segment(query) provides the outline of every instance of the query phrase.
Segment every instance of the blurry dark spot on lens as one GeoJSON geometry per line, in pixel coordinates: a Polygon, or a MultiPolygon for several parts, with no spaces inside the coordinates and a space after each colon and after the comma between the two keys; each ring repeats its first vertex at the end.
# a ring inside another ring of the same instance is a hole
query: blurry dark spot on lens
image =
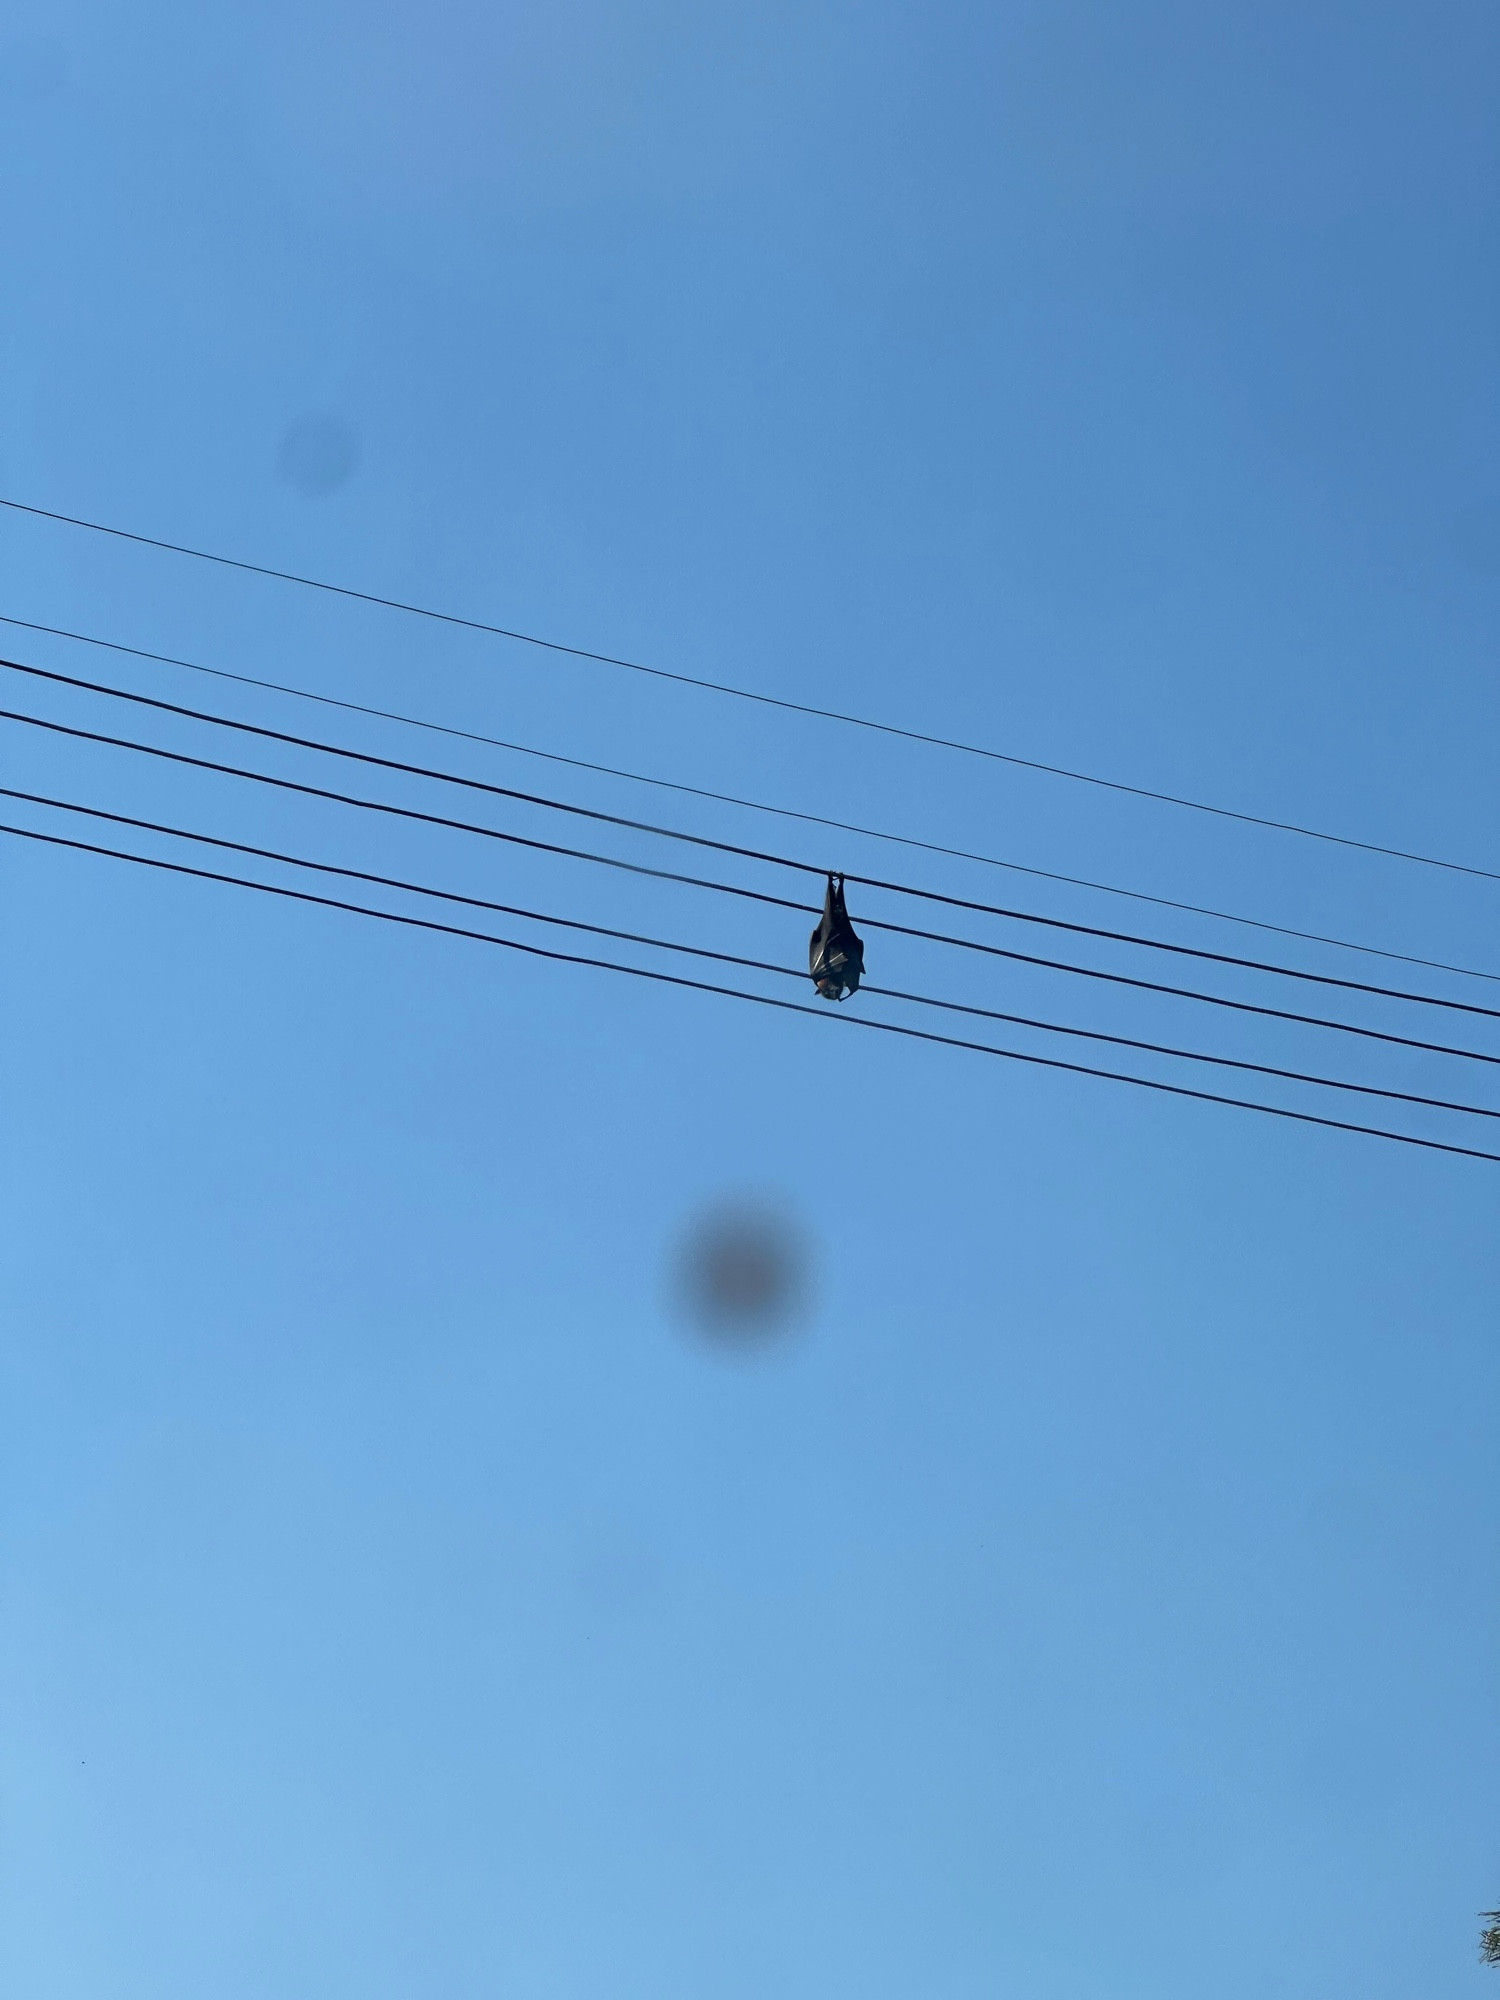
{"type": "Polygon", "coordinates": [[[283,434],[278,452],[277,467],[280,477],[297,491],[309,496],[327,495],[345,484],[359,463],[360,445],[357,435],[343,419],[333,415],[309,415],[291,424],[283,434]]]}
{"type": "Polygon", "coordinates": [[[1500,499],[1492,499],[1465,509],[1454,524],[1452,539],[1455,552],[1467,567],[1482,575],[1500,575],[1500,499]]]}
{"type": "Polygon", "coordinates": [[[706,1339],[724,1347],[752,1349],[784,1336],[796,1325],[805,1307],[808,1290],[808,1253],[803,1235],[786,1215],[769,1206],[749,1202],[718,1205],[699,1218],[686,1233],[679,1256],[678,1285],[680,1304],[691,1327],[706,1339]]]}
{"type": "Polygon", "coordinates": [[[0,94],[17,101],[36,102],[58,94],[66,79],[66,57],[62,45],[50,37],[19,37],[0,44],[0,94]]]}

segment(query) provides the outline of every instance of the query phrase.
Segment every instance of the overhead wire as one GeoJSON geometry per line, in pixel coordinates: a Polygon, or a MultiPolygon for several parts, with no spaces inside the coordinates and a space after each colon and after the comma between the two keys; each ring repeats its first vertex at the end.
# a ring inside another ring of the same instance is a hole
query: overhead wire
{"type": "MultiPolygon", "coordinates": [[[[815,876],[826,875],[826,866],[468,776],[281,730],[31,664],[0,657],[0,668],[27,676],[278,743],[450,785],[605,824],[815,876]]],[[[1498,1020],[1500,1010],[1476,1003],[1399,989],[1111,929],[851,872],[845,878],[867,887],[985,915],[1319,985],[1498,1020]]]]}
{"type": "MultiPolygon", "coordinates": [[[[564,858],[582,860],[644,877],[686,885],[803,913],[809,906],[763,891],[542,840],[390,802],[371,799],[174,750],[2,708],[0,718],[79,740],[93,742],[311,797],[465,833],[564,858]]],[[[1498,1066],[1500,1056],[1308,1014],[1031,954],[1007,947],[863,915],[860,922],[871,928],[1049,970],[1206,1004],[1236,1012],[1320,1028],[1386,1044],[1498,1066]]]]}
{"type": "Polygon", "coordinates": [[[272,884],[0,822],[0,833],[202,880],[239,887],[293,901],[338,910],[415,929],[464,938],[548,961],[608,971],[679,988],[718,995],[851,1028],[945,1046],[1039,1067],[1127,1084],[1164,1094],[1242,1109],[1317,1127],[1368,1136],[1429,1151],[1500,1163],[1500,1153],[1208,1091],[1192,1086],[1117,1072],[1056,1057],[938,1034],[930,1030],[811,1007],[771,996],[717,985],[675,973],[576,954],[402,912],[383,910],[281,884],[272,884]]]}
{"type": "Polygon", "coordinates": [[[1468,978],[1500,984],[1499,973],[1384,948],[1039,867],[991,855],[630,770],[269,679],[227,669],[0,612],[0,623],[241,685],[620,780],[968,862],[1288,938],[1468,978]]]}
{"type": "Polygon", "coordinates": [[[595,651],[540,635],[175,542],[0,496],[0,505],[9,510],[197,560],[386,609],[752,703],[1037,772],[1099,788],[1228,820],[1470,877],[1500,882],[1500,871],[1231,808],[927,732],[595,651]]]}
{"type": "MultiPolygon", "coordinates": [[[[334,863],[12,787],[0,786],[0,796],[280,864],[602,937],[803,981],[808,975],[780,964],[540,911],[343,864],[334,863]]],[[[1319,1075],[1239,1058],[1235,1058],[866,983],[860,989],[867,995],[1182,1060],[1244,1071],[1282,1080],[1500,1121],[1499,1109],[1319,1075]]]]}

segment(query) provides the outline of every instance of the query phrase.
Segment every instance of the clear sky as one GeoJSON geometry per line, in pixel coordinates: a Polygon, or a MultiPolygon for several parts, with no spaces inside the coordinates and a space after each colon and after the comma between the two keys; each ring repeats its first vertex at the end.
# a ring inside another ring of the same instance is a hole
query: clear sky
{"type": "MultiPolygon", "coordinates": [[[[1496,1168],[674,992],[10,840],[0,846],[4,1171],[0,1425],[0,1984],[16,2000],[1305,2000],[1481,1996],[1476,1913],[1498,1901],[1496,1168]],[[695,1216],[740,1192],[780,1202],[815,1245],[816,1306],[798,1338],[731,1362],[678,1323],[669,1273],[695,1216]]],[[[1394,845],[1500,866],[1495,12],[1481,0],[688,5],[15,2],[0,32],[0,493],[653,662],[1394,845]]],[[[9,515],[0,520],[0,612],[1010,860],[1500,972],[1500,888],[786,716],[9,515]]],[[[316,804],[3,723],[5,784],[796,965],[808,919],[316,804]]],[[[1364,977],[1381,963],[429,737],[10,629],[11,656],[864,872],[1364,977]]],[[[1483,1073],[868,933],[873,982],[1496,1102],[1483,1073]]],[[[6,705],[223,756],[207,730],[6,675],[6,705]]],[[[243,761],[318,779],[314,758],[240,744],[243,761]]],[[[548,817],[490,803],[493,823],[556,838],[548,817]]],[[[430,785],[390,777],[382,796],[452,810],[430,785]]],[[[10,822],[79,831],[47,808],[7,806],[10,822]]]]}

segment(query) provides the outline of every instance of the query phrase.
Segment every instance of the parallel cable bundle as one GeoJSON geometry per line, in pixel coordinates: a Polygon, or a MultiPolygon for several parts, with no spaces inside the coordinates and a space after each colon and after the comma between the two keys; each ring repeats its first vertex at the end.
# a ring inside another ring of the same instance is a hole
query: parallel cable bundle
{"type": "MultiPolygon", "coordinates": [[[[2,824],[0,834],[477,942],[555,962],[607,971],[889,1034],[1472,1158],[1500,1161],[1500,1152],[1302,1109],[822,1007],[647,966],[565,951],[477,928],[21,825],[2,824]]],[[[512,809],[588,821],[607,833],[690,846],[739,863],[822,879],[825,863],[750,846],[199,708],[18,660],[0,660],[0,667],[30,683],[253,739],[268,748],[480,796],[512,809]]],[[[12,708],[0,708],[0,720],[19,727],[399,821],[789,912],[806,912],[811,905],[792,896],[439,812],[12,708]]],[[[34,790],[2,787],[0,797],[324,878],[334,876],[425,904],[443,903],[782,980],[807,978],[789,965],[486,897],[34,790]]],[[[1256,927],[1288,937],[1483,980],[1497,975],[1056,874],[983,855],[624,770],[158,654],[92,635],[0,615],[6,623],[361,714],[725,804],[1256,927]]],[[[1,505],[220,564],[733,696],[1029,768],[1198,811],[1462,874],[1500,880],[1489,870],[1160,793],[988,749],[597,654],[456,616],[1,500],[1,505]]],[[[931,887],[848,872],[847,883],[867,894],[931,903],[978,919],[1066,934],[1082,943],[1195,961],[1207,969],[1293,982],[1401,1010],[1403,1027],[1416,1009],[1500,1022],[1497,1007],[950,894],[931,887]]],[[[988,938],[904,923],[861,904],[860,927],[1112,989],[1121,989],[1486,1068],[1500,1063],[1492,1051],[1023,949],[988,938]]],[[[868,982],[861,996],[1247,1075],[1464,1118],[1496,1120],[1500,1110],[1456,1096],[1325,1074],[1316,1070],[868,982]]]]}

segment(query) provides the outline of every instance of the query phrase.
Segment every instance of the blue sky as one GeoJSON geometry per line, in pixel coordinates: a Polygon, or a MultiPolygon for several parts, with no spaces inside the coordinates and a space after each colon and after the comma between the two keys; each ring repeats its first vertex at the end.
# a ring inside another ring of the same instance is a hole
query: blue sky
{"type": "MultiPolygon", "coordinates": [[[[1069,2000],[1482,1994],[1475,1913],[1497,1901],[1495,1168],[586,974],[11,840],[0,848],[5,1202],[0,1400],[0,1967],[25,2000],[470,2000],[1069,2000]],[[668,1274],[695,1216],[743,1191],[780,1202],[816,1245],[817,1308],[798,1339],[732,1364],[677,1323],[668,1274]]],[[[0,493],[662,665],[1483,866],[1500,854],[1494,642],[1500,582],[1493,11],[1479,4],[659,6],[19,5],[0,32],[0,493]]],[[[1298,927],[1500,972],[1496,887],[728,702],[11,515],[0,520],[0,611],[641,771],[1298,927]]],[[[4,724],[6,784],[796,964],[804,920],[359,815],[4,724]]],[[[1396,1057],[871,934],[872,980],[1421,1089],[1484,1089],[1434,1058],[1396,1057]]],[[[1233,951],[1258,934],[555,769],[567,797],[842,866],[1233,951]]],[[[304,705],[12,630],[13,656],[297,730],[304,705]]],[[[324,711],[322,734],[526,787],[548,767],[324,711]]],[[[6,705],[118,729],[111,704],[30,686],[6,705]]],[[[134,717],[153,741],[214,754],[201,727],[134,717]]]]}

